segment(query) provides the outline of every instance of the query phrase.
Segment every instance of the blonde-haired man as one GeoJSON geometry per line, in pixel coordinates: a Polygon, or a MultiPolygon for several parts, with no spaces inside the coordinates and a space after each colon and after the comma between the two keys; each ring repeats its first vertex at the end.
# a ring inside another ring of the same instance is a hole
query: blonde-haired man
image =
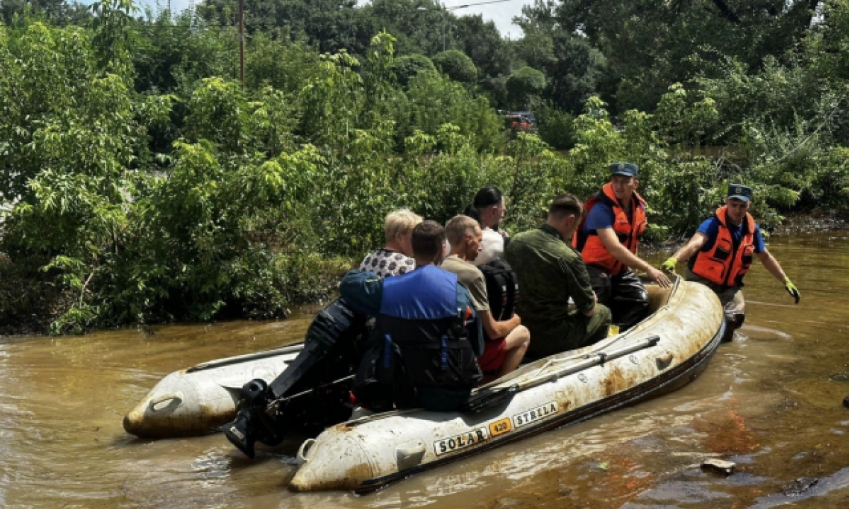
{"type": "Polygon", "coordinates": [[[385,219],[385,246],[367,255],[360,265],[359,270],[372,272],[383,278],[402,274],[412,271],[415,267],[415,261],[412,257],[413,253],[411,240],[413,229],[422,222],[423,218],[406,208],[389,212],[385,219]]]}
{"type": "Polygon", "coordinates": [[[506,375],[518,367],[526,352],[530,343],[530,333],[526,327],[521,325],[521,318],[516,314],[507,320],[496,321],[491,313],[484,274],[472,263],[481,251],[482,231],[477,221],[465,215],[460,215],[450,219],[446,225],[446,236],[450,246],[450,253],[441,264],[442,268],[457,275],[458,280],[469,292],[473,306],[478,315],[485,337],[483,354],[478,358],[478,362],[485,376],[483,382],[506,375]]]}

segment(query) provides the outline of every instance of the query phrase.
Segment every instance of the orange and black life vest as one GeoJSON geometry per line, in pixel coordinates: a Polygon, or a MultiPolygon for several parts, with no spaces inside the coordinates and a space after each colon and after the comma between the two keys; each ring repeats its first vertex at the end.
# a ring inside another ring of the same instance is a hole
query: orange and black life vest
{"type": "Polygon", "coordinates": [[[646,211],[646,203],[640,195],[636,192],[632,195],[630,220],[624,209],[615,196],[611,182],[603,186],[602,191],[585,201],[585,212],[580,224],[573,238],[573,247],[581,252],[584,263],[598,267],[611,275],[618,275],[627,267],[612,256],[603,245],[596,232],[584,232],[584,224],[591,208],[597,203],[602,202],[609,206],[614,214],[613,229],[619,240],[629,251],[636,254],[638,245],[647,227],[646,211]]]}
{"type": "Polygon", "coordinates": [[[743,232],[740,242],[736,241],[727,225],[727,207],[723,206],[717,209],[714,216],[719,222],[717,237],[712,248],[708,251],[700,252],[690,259],[689,266],[693,273],[716,284],[728,287],[742,285],[742,279],[753,263],[755,224],[753,217],[748,212],[742,224],[743,232]]]}

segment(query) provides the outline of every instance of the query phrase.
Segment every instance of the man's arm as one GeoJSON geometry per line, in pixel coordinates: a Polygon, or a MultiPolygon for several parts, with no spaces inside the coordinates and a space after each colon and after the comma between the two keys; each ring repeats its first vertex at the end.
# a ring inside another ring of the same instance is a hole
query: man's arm
{"type": "Polygon", "coordinates": [[[581,311],[583,315],[589,318],[591,318],[595,313],[597,309],[598,304],[597,300],[597,296],[594,292],[593,294],[594,302],[592,309],[591,307],[588,311],[581,311]]]}
{"type": "Polygon", "coordinates": [[[783,283],[784,283],[787,277],[777,260],[769,253],[768,249],[764,249],[764,251],[754,254],[767,270],[770,274],[783,283]]]}
{"type": "Polygon", "coordinates": [[[501,338],[506,336],[521,324],[521,319],[516,313],[509,319],[505,321],[495,321],[490,311],[478,311],[478,318],[481,324],[483,331],[489,339],[495,339],[501,338]]]}
{"type": "Polygon", "coordinates": [[[364,271],[350,270],[343,278],[339,286],[340,295],[353,310],[362,313],[374,316],[378,315],[380,310],[382,298],[383,286],[383,281],[374,273],[364,271]]]}
{"type": "Polygon", "coordinates": [[[577,310],[585,316],[590,317],[594,316],[597,306],[597,297],[594,292],[591,285],[589,275],[583,262],[578,255],[571,263],[562,258],[558,260],[561,269],[567,280],[567,288],[569,291],[569,295],[575,303],[577,310]]]}
{"type": "Polygon", "coordinates": [[[596,232],[603,245],[610,255],[620,262],[633,269],[637,269],[644,270],[650,278],[663,288],[669,287],[671,283],[666,275],[661,271],[654,268],[647,262],[641,259],[627,249],[619,240],[612,228],[598,228],[596,232]]]}
{"type": "Polygon", "coordinates": [[[786,275],[777,260],[765,249],[761,252],[755,254],[767,270],[777,279],[782,282],[787,292],[795,299],[795,303],[798,304],[800,300],[800,292],[786,275]]]}
{"type": "Polygon", "coordinates": [[[700,231],[697,231],[690,240],[661,265],[661,269],[667,273],[671,273],[675,271],[675,267],[678,261],[686,261],[704,246],[708,238],[706,234],[700,231]]]}
{"type": "Polygon", "coordinates": [[[588,311],[583,313],[585,317],[592,317],[595,313],[597,309],[598,305],[598,301],[597,296],[593,291],[594,304],[595,303],[592,309],[588,311]]]}
{"type": "Polygon", "coordinates": [[[701,232],[696,232],[690,240],[676,252],[673,256],[677,261],[686,261],[704,246],[707,240],[707,235],[701,232]]]}

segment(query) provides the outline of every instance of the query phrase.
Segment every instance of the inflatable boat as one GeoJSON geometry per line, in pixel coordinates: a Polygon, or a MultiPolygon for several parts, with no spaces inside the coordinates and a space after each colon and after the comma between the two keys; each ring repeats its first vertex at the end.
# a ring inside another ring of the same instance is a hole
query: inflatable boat
{"type": "Polygon", "coordinates": [[[154,386],[148,393],[123,419],[124,430],[134,435],[146,438],[162,438],[199,435],[210,433],[234,418],[240,390],[247,381],[254,379],[262,379],[269,383],[278,377],[303,349],[303,343],[277,349],[211,361],[169,374],[154,386]]]}
{"type": "Polygon", "coordinates": [[[475,390],[471,397],[473,411],[448,413],[408,410],[369,415],[329,427],[316,438],[305,441],[298,451],[299,468],[290,482],[290,488],[296,491],[340,489],[367,492],[409,475],[497,447],[549,429],[585,420],[597,415],[684,386],[704,370],[724,335],[726,324],[720,300],[706,286],[677,279],[672,288],[665,290],[649,284],[651,315],[630,330],[585,348],[551,356],[523,366],[513,373],[475,390]]]}
{"type": "Polygon", "coordinates": [[[313,436],[328,426],[349,419],[352,407],[348,403],[348,388],[361,355],[359,348],[368,332],[367,317],[352,312],[342,299],[336,299],[316,314],[307,330],[304,343],[273,350],[212,361],[172,373],[161,380],[123,419],[125,431],[140,437],[153,438],[199,435],[218,430],[235,419],[254,418],[245,431],[252,436],[238,436],[240,432],[227,425],[225,432],[249,456],[253,457],[253,443],[258,438],[266,444],[278,444],[286,434],[294,431],[313,436]]]}

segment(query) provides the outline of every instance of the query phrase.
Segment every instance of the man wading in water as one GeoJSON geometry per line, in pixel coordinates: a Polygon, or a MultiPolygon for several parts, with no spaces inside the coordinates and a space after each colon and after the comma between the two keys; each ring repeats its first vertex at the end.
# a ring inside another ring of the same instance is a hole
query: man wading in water
{"type": "Polygon", "coordinates": [[[759,226],[748,212],[754,192],[750,187],[739,184],[730,184],[724,206],[716,210],[713,216],[703,222],[688,243],[660,266],[668,273],[674,272],[677,262],[689,260],[688,268],[685,276],[687,280],[699,282],[711,288],[719,297],[734,328],[740,327],[744,319],[745,303],[742,292],[743,279],[753,263],[753,256],[758,258],[770,274],[783,283],[786,290],[798,303],[800,299],[800,292],[786,275],[778,262],[767,250],[759,226]]]}

